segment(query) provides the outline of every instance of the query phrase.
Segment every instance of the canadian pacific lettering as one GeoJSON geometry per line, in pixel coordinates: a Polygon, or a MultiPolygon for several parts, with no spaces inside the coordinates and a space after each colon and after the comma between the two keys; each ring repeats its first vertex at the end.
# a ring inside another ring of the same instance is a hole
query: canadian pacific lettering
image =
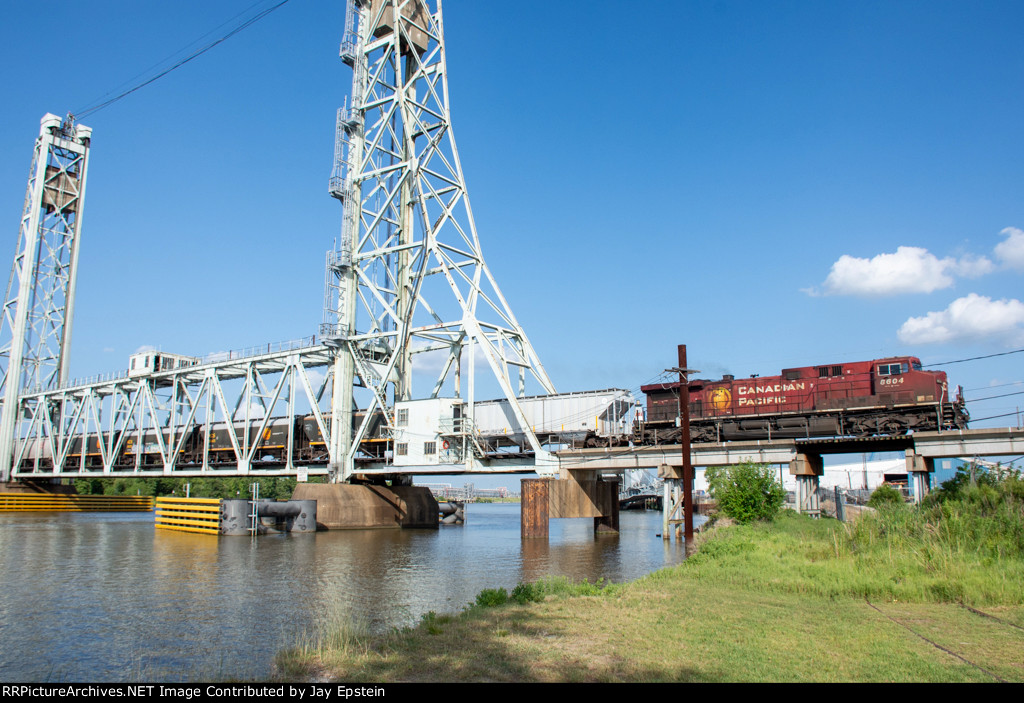
{"type": "Polygon", "coordinates": [[[737,405],[742,407],[783,404],[787,402],[786,396],[778,394],[794,391],[801,391],[806,389],[806,383],[802,382],[782,383],[763,385],[745,386],[741,385],[737,387],[738,398],[737,405]]]}

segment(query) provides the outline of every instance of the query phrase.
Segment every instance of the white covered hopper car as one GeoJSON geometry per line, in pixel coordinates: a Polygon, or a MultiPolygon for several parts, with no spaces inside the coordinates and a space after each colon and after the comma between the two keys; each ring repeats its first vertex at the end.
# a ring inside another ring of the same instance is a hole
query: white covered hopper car
{"type": "MultiPolygon", "coordinates": [[[[469,406],[461,398],[438,398],[433,399],[397,402],[395,408],[394,465],[399,466],[446,463],[455,459],[450,453],[459,437],[469,436],[487,452],[501,452],[516,448],[527,452],[530,448],[525,430],[507,399],[480,401],[473,405],[471,419],[469,406]]],[[[602,446],[620,443],[630,435],[639,405],[628,390],[617,389],[601,390],[517,398],[527,424],[537,436],[542,445],[602,446]]]]}

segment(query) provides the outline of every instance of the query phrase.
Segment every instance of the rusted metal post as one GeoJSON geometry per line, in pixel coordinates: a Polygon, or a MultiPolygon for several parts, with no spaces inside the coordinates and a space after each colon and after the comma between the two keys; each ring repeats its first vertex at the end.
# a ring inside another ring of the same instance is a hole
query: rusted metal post
{"type": "Polygon", "coordinates": [[[619,530],[619,484],[617,480],[600,480],[598,484],[598,494],[603,515],[594,519],[594,533],[609,534],[617,534],[619,530]]]}
{"type": "Polygon", "coordinates": [[[547,540],[549,533],[549,509],[550,495],[548,479],[521,479],[521,539],[542,538],[547,540]]]}
{"type": "Polygon", "coordinates": [[[690,421],[687,356],[686,345],[678,345],[678,359],[680,378],[681,433],[681,450],[683,462],[684,521],[684,536],[688,541],[693,539],[693,484],[694,478],[691,454],[690,421]]]}
{"type": "Polygon", "coordinates": [[[668,478],[663,478],[662,518],[663,522],[662,529],[662,535],[664,541],[671,541],[670,522],[670,518],[672,510],[672,496],[671,485],[672,481],[668,478]]]}

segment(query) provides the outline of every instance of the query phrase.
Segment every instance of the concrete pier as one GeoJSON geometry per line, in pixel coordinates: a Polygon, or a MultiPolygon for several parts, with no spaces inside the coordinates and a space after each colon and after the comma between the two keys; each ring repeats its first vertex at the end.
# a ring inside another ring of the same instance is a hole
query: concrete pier
{"type": "Polygon", "coordinates": [[[315,500],[317,504],[317,529],[427,528],[438,529],[438,503],[428,488],[416,486],[397,486],[299,483],[293,493],[292,500],[315,500]]]}
{"type": "Polygon", "coordinates": [[[930,491],[931,475],[934,471],[934,458],[918,454],[912,449],[907,449],[906,454],[906,466],[913,488],[914,502],[919,504],[930,491]]]}
{"type": "Polygon", "coordinates": [[[819,487],[819,478],[824,472],[822,456],[818,454],[798,453],[790,463],[789,470],[791,475],[796,476],[797,488],[797,512],[817,517],[821,514],[817,492],[819,487]]]}
{"type": "Polygon", "coordinates": [[[547,538],[549,518],[572,518],[589,517],[594,519],[594,533],[619,533],[618,480],[601,480],[595,471],[571,471],[566,477],[558,479],[522,479],[521,534],[523,538],[547,538]]]}

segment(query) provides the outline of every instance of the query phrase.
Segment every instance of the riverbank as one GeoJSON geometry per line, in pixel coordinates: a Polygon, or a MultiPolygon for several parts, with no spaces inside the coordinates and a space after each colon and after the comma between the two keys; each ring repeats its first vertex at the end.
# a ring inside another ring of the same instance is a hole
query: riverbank
{"type": "Polygon", "coordinates": [[[700,551],[682,564],[626,584],[600,589],[588,584],[569,588],[564,582],[541,583],[543,601],[488,607],[477,605],[455,615],[427,614],[418,626],[375,637],[362,636],[340,624],[277,657],[278,675],[285,680],[400,681],[759,681],[1024,681],[1024,561],[1016,554],[1003,559],[974,548],[901,549],[835,522],[785,514],[774,523],[716,529],[701,538],[700,551]]]}

